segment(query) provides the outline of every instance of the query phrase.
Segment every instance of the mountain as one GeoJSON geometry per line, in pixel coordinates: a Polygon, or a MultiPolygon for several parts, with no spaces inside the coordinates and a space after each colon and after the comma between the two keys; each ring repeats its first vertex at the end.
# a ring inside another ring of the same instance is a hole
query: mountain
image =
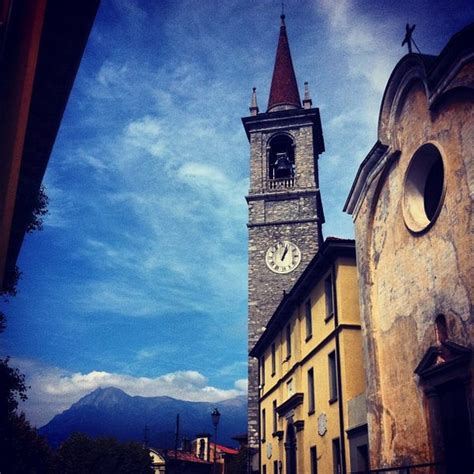
{"type": "Polygon", "coordinates": [[[131,396],[119,389],[112,387],[97,389],[84,397],[39,429],[39,433],[47,438],[51,445],[57,446],[73,432],[81,432],[91,436],[112,436],[122,441],[143,441],[145,425],[148,427],[148,438],[151,446],[163,448],[173,448],[175,443],[176,415],[180,414],[180,437],[194,438],[197,433],[207,432],[213,434],[214,430],[210,414],[216,406],[221,414],[218,430],[218,443],[234,447],[237,443],[230,438],[247,431],[247,398],[242,396],[216,403],[183,401],[167,397],[153,397],[131,396]]]}

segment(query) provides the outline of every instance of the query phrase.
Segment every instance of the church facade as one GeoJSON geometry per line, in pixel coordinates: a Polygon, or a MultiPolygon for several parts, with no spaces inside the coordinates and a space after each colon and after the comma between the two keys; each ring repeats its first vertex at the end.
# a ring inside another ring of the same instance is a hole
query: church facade
{"type": "Polygon", "coordinates": [[[402,58],[393,71],[385,90],[380,112],[377,142],[361,164],[344,209],[353,216],[355,227],[367,387],[368,417],[371,469],[429,463],[432,472],[471,473],[474,434],[472,345],[473,337],[473,241],[472,201],[474,193],[474,23],[452,37],[438,57],[410,53],[402,58]]]}
{"type": "MultiPolygon", "coordinates": [[[[319,110],[313,107],[306,83],[304,98],[301,102],[290,52],[284,18],[282,14],[278,44],[267,111],[260,114],[254,89],[250,110],[251,115],[242,119],[250,145],[250,187],[247,199],[249,216],[248,221],[248,346],[250,351],[263,332],[268,321],[284,295],[292,286],[318,251],[322,238],[321,228],[324,218],[319,191],[318,168],[318,155],[324,151],[324,147],[319,110]]],[[[258,385],[258,369],[256,360],[249,358],[249,448],[257,451],[259,442],[258,385]]]]}

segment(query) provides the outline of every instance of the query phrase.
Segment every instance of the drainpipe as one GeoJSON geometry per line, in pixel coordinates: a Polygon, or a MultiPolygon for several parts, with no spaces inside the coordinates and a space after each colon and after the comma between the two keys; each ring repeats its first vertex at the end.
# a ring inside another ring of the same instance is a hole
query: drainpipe
{"type": "Polygon", "coordinates": [[[345,443],[344,420],[342,385],[341,367],[340,360],[339,322],[338,319],[338,302],[336,288],[336,274],[334,262],[331,269],[332,277],[334,308],[334,318],[336,334],[336,368],[338,388],[338,398],[339,420],[341,455],[341,461],[342,473],[346,473],[346,460],[345,443]]]}

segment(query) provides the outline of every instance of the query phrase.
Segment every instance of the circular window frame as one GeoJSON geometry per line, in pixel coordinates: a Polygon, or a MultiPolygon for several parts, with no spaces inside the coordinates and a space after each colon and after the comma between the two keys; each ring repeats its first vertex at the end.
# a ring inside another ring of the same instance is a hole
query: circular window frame
{"type": "Polygon", "coordinates": [[[446,168],[444,154],[439,145],[433,142],[427,142],[420,146],[415,152],[411,158],[405,174],[403,188],[402,211],[405,224],[408,229],[415,234],[419,234],[428,231],[436,221],[443,205],[446,189],[446,168]],[[443,181],[438,203],[431,219],[426,215],[425,202],[425,188],[428,176],[433,166],[437,159],[440,159],[443,171],[443,181]]]}

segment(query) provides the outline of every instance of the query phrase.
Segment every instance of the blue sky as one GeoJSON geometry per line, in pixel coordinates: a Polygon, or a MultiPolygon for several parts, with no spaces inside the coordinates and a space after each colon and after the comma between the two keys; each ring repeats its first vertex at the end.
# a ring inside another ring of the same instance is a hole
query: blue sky
{"type": "MultiPolygon", "coordinates": [[[[59,132],[45,180],[50,205],[44,231],[27,236],[18,262],[23,272],[18,295],[4,306],[9,321],[2,348],[27,375],[31,399],[23,406],[33,423],[41,425],[95,387],[114,385],[133,395],[168,395],[191,400],[220,400],[246,392],[246,233],[249,148],[240,118],[247,115],[252,86],[256,86],[260,110],[266,109],[279,28],[280,2],[266,0],[150,1],[103,0],[59,132]]],[[[352,222],[341,210],[359,164],[375,141],[378,111],[384,87],[393,67],[406,51],[400,47],[407,21],[417,24],[414,37],[423,53],[437,54],[454,33],[474,19],[474,5],[467,1],[418,1],[288,0],[285,4],[289,40],[300,90],[308,80],[314,104],[321,110],[326,149],[319,162],[323,203],[326,216],[324,235],[352,237],[352,222]]]]}

